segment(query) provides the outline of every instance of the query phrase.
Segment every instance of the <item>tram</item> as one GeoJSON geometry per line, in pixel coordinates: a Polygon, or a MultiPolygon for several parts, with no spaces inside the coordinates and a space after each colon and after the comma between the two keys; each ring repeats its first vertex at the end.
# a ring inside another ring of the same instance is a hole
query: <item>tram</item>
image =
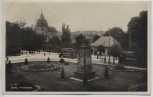
{"type": "Polygon", "coordinates": [[[72,48],[62,48],[61,51],[62,53],[62,57],[69,58],[77,58],[77,50],[72,48]]]}

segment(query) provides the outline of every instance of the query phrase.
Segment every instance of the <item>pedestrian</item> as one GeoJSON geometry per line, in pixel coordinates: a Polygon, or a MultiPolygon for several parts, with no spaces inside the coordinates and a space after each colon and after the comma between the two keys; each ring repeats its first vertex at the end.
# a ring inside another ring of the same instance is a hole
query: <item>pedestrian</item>
{"type": "Polygon", "coordinates": [[[59,58],[63,57],[62,51],[61,53],[60,51],[59,58]]]}
{"type": "Polygon", "coordinates": [[[45,57],[45,52],[44,55],[45,57]]]}
{"type": "Polygon", "coordinates": [[[113,64],[115,64],[115,57],[113,57],[113,64]]]}
{"type": "Polygon", "coordinates": [[[119,61],[117,62],[122,63],[123,59],[122,55],[119,56],[119,61]]]}
{"type": "Polygon", "coordinates": [[[61,79],[65,79],[65,75],[64,68],[62,68],[61,73],[61,79]]]}
{"type": "Polygon", "coordinates": [[[6,59],[6,64],[10,63],[9,62],[8,56],[6,59]]]}
{"type": "Polygon", "coordinates": [[[103,52],[101,52],[102,57],[103,56],[103,52]]]}
{"type": "Polygon", "coordinates": [[[99,59],[99,51],[97,51],[97,59],[99,59]]]}
{"type": "Polygon", "coordinates": [[[104,58],[104,63],[106,63],[106,55],[104,58]]]}

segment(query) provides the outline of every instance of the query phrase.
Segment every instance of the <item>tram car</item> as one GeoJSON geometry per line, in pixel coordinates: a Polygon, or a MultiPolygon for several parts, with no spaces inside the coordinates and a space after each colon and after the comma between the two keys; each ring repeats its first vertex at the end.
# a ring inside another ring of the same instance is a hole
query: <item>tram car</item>
{"type": "Polygon", "coordinates": [[[77,50],[72,48],[63,48],[61,49],[62,57],[69,58],[77,58],[77,50]]]}

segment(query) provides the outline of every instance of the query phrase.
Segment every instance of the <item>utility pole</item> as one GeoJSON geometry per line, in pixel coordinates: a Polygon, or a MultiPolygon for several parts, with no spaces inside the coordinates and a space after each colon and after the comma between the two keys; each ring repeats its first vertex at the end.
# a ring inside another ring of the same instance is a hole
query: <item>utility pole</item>
{"type": "Polygon", "coordinates": [[[129,52],[131,49],[131,31],[129,31],[129,52]]]}
{"type": "Polygon", "coordinates": [[[110,28],[109,30],[109,58],[108,63],[110,63],[110,36],[111,32],[110,34],[110,28]]]}

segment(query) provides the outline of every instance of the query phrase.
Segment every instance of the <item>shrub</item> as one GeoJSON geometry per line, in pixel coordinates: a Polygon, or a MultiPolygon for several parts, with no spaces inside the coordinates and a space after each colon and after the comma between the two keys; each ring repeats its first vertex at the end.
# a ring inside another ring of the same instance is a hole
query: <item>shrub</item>
{"type": "Polygon", "coordinates": [[[140,48],[139,48],[134,52],[134,56],[136,59],[137,63],[139,63],[139,65],[146,67],[147,65],[147,52],[144,50],[140,48]]]}
{"type": "Polygon", "coordinates": [[[27,57],[25,60],[25,65],[29,65],[27,64],[29,63],[27,57]]]}
{"type": "Polygon", "coordinates": [[[67,62],[65,62],[64,65],[69,65],[69,63],[67,62]]]}
{"type": "Polygon", "coordinates": [[[65,79],[65,75],[64,68],[62,68],[61,73],[61,79],[65,79]]]}
{"type": "Polygon", "coordinates": [[[109,77],[109,72],[107,67],[105,67],[105,70],[104,75],[107,80],[109,77]]]}
{"type": "Polygon", "coordinates": [[[63,59],[64,58],[60,59],[60,61],[58,62],[63,63],[66,61],[63,59]]]}
{"type": "Polygon", "coordinates": [[[117,70],[125,70],[125,67],[124,66],[119,64],[120,65],[116,65],[115,68],[117,70]]]}
{"type": "Polygon", "coordinates": [[[50,61],[50,58],[48,57],[47,62],[49,65],[50,61]]]}
{"type": "Polygon", "coordinates": [[[121,47],[118,43],[118,45],[114,45],[110,47],[110,49],[108,53],[113,56],[116,57],[120,56],[121,52],[121,47]]]}

